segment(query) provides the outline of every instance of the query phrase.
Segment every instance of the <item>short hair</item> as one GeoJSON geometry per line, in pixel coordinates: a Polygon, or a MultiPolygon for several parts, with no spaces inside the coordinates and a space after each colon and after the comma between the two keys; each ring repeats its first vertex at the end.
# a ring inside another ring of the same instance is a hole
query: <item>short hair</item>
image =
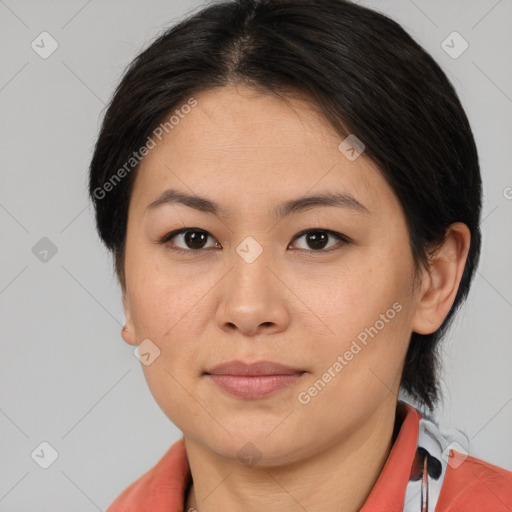
{"type": "Polygon", "coordinates": [[[89,193],[94,205],[97,228],[101,239],[114,256],[114,267],[121,286],[125,290],[124,258],[128,207],[139,160],[134,158],[135,151],[142,147],[162,120],[194,94],[219,87],[240,84],[286,96],[297,92],[305,94],[342,138],[354,133],[365,145],[365,156],[375,163],[401,204],[405,216],[416,272],[428,263],[429,254],[444,240],[449,224],[464,222],[472,233],[469,252],[453,306],[437,331],[426,335],[412,332],[399,387],[432,411],[440,396],[438,377],[439,362],[438,343],[445,333],[456,311],[467,296],[480,254],[481,238],[479,225],[482,189],[477,150],[469,122],[453,86],[438,64],[399,24],[383,14],[345,0],[227,0],[207,6],[162,33],[128,66],[106,110],[90,166],[89,193]]]}

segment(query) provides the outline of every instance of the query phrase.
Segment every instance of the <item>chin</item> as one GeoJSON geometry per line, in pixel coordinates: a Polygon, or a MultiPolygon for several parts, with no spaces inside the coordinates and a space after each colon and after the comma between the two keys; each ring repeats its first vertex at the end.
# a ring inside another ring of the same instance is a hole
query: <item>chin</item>
{"type": "Polygon", "coordinates": [[[229,429],[233,437],[223,431],[217,438],[207,435],[204,439],[204,444],[212,451],[226,458],[237,460],[245,466],[272,467],[295,462],[302,456],[298,448],[302,444],[293,438],[290,432],[283,429],[279,434],[275,432],[269,434],[276,425],[271,428],[259,428],[253,423],[250,429],[243,425],[238,430],[229,429]]]}

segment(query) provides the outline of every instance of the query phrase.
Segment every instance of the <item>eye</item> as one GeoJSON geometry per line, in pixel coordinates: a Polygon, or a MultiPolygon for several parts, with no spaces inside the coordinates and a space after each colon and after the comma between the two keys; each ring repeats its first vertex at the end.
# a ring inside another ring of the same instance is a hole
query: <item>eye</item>
{"type": "MultiPolygon", "coordinates": [[[[206,231],[196,228],[184,228],[169,233],[163,237],[160,243],[166,245],[169,250],[180,253],[188,253],[188,254],[200,252],[202,249],[221,248],[218,243],[208,247],[205,243],[211,235],[206,231]],[[177,246],[177,243],[173,241],[171,246],[167,245],[174,239],[178,240],[178,243],[184,244],[185,248],[177,246]]],[[[338,242],[338,246],[342,246],[351,242],[347,236],[330,230],[320,229],[310,229],[302,232],[295,236],[292,243],[303,237],[305,241],[312,249],[298,247],[300,250],[304,250],[311,253],[316,252],[329,252],[333,250],[332,246],[325,250],[329,238],[334,239],[338,242]]]]}
{"type": "MultiPolygon", "coordinates": [[[[338,241],[338,246],[343,246],[351,241],[347,236],[330,230],[318,229],[307,230],[300,233],[292,240],[294,241],[304,237],[305,243],[309,245],[312,249],[305,247],[299,249],[305,250],[311,253],[314,252],[329,252],[333,249],[332,245],[327,249],[325,249],[329,238],[333,238],[338,241]]],[[[335,243],[334,250],[336,247],[335,243]]]]}
{"type": "Polygon", "coordinates": [[[177,230],[167,234],[161,241],[162,244],[168,244],[169,241],[173,239],[178,239],[182,244],[185,243],[185,248],[175,247],[175,241],[169,249],[181,253],[189,253],[198,252],[205,247],[205,242],[211,235],[205,231],[197,228],[182,228],[184,229],[177,230]]]}

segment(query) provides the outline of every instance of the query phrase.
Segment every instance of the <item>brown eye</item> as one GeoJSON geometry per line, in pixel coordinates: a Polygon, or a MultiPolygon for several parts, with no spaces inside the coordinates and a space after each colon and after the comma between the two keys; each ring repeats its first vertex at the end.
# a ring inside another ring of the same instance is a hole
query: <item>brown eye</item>
{"type": "MultiPolygon", "coordinates": [[[[332,245],[326,249],[327,244],[329,243],[329,239],[336,239],[338,246],[350,243],[350,239],[344,235],[328,230],[323,230],[318,229],[305,231],[296,236],[293,242],[302,238],[305,240],[307,247],[298,247],[301,249],[312,252],[329,252],[333,247],[332,245]]],[[[333,245],[336,249],[336,244],[333,245]]]]}
{"type": "Polygon", "coordinates": [[[204,230],[191,228],[186,228],[168,233],[161,241],[161,243],[167,245],[172,250],[179,252],[189,252],[199,251],[206,248],[207,249],[212,247],[206,247],[207,239],[212,236],[204,230]],[[181,243],[181,247],[177,245],[181,243]],[[168,243],[172,241],[171,245],[168,243]]]}
{"type": "Polygon", "coordinates": [[[329,236],[324,232],[311,232],[306,235],[306,243],[314,249],[323,249],[327,243],[329,236]]]}
{"type": "MultiPolygon", "coordinates": [[[[210,234],[203,230],[195,228],[185,228],[168,233],[160,242],[170,250],[180,253],[194,254],[203,250],[217,248],[221,248],[218,242],[208,247],[207,244],[208,238],[212,238],[210,234]]],[[[299,247],[299,249],[311,252],[328,252],[351,242],[349,238],[339,233],[328,230],[316,229],[314,230],[307,230],[300,233],[293,239],[292,243],[302,238],[306,241],[306,247],[299,247]],[[337,241],[332,245],[331,240],[337,241]]]]}
{"type": "Polygon", "coordinates": [[[184,235],[184,241],[187,246],[192,249],[200,249],[204,247],[207,237],[207,236],[204,232],[194,231],[187,231],[184,235]]]}

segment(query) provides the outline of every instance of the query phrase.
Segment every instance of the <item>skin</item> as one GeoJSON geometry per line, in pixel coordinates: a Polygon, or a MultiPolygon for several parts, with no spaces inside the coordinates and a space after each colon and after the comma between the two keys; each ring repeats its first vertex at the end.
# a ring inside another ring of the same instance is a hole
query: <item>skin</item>
{"type": "Polygon", "coordinates": [[[121,336],[133,346],[148,338],[161,352],[151,364],[142,366],[149,388],[164,413],[183,432],[194,484],[185,504],[200,511],[249,511],[357,511],[363,506],[390,452],[400,379],[411,332],[431,333],[441,325],[455,298],[469,247],[469,229],[459,222],[450,227],[445,241],[416,279],[405,218],[399,202],[377,168],[364,154],[352,162],[337,149],[342,139],[305,97],[285,98],[240,86],[229,86],[195,94],[198,104],[149,153],[139,167],[129,207],[123,297],[127,325],[121,336]],[[217,363],[235,359],[274,361],[306,371],[297,382],[261,400],[235,398],[221,390],[203,373],[217,363]],[[397,302],[403,307],[308,404],[299,403],[298,396],[312,386],[350,347],[353,340],[397,302]],[[319,206],[276,220],[271,211],[281,202],[324,191],[348,192],[370,211],[366,213],[333,206],[319,206]],[[147,212],[146,207],[168,188],[209,198],[227,209],[220,215],[198,211],[182,204],[167,204],[147,212]],[[172,246],[191,251],[182,235],[161,244],[166,233],[185,227],[208,232],[203,249],[185,254],[172,252],[172,246]],[[322,249],[295,235],[306,229],[335,231],[352,239],[348,244],[329,237],[322,249]],[[249,264],[235,250],[250,235],[263,248],[259,257],[249,264]],[[237,452],[250,441],[262,456],[254,466],[239,460],[237,452]]]}

